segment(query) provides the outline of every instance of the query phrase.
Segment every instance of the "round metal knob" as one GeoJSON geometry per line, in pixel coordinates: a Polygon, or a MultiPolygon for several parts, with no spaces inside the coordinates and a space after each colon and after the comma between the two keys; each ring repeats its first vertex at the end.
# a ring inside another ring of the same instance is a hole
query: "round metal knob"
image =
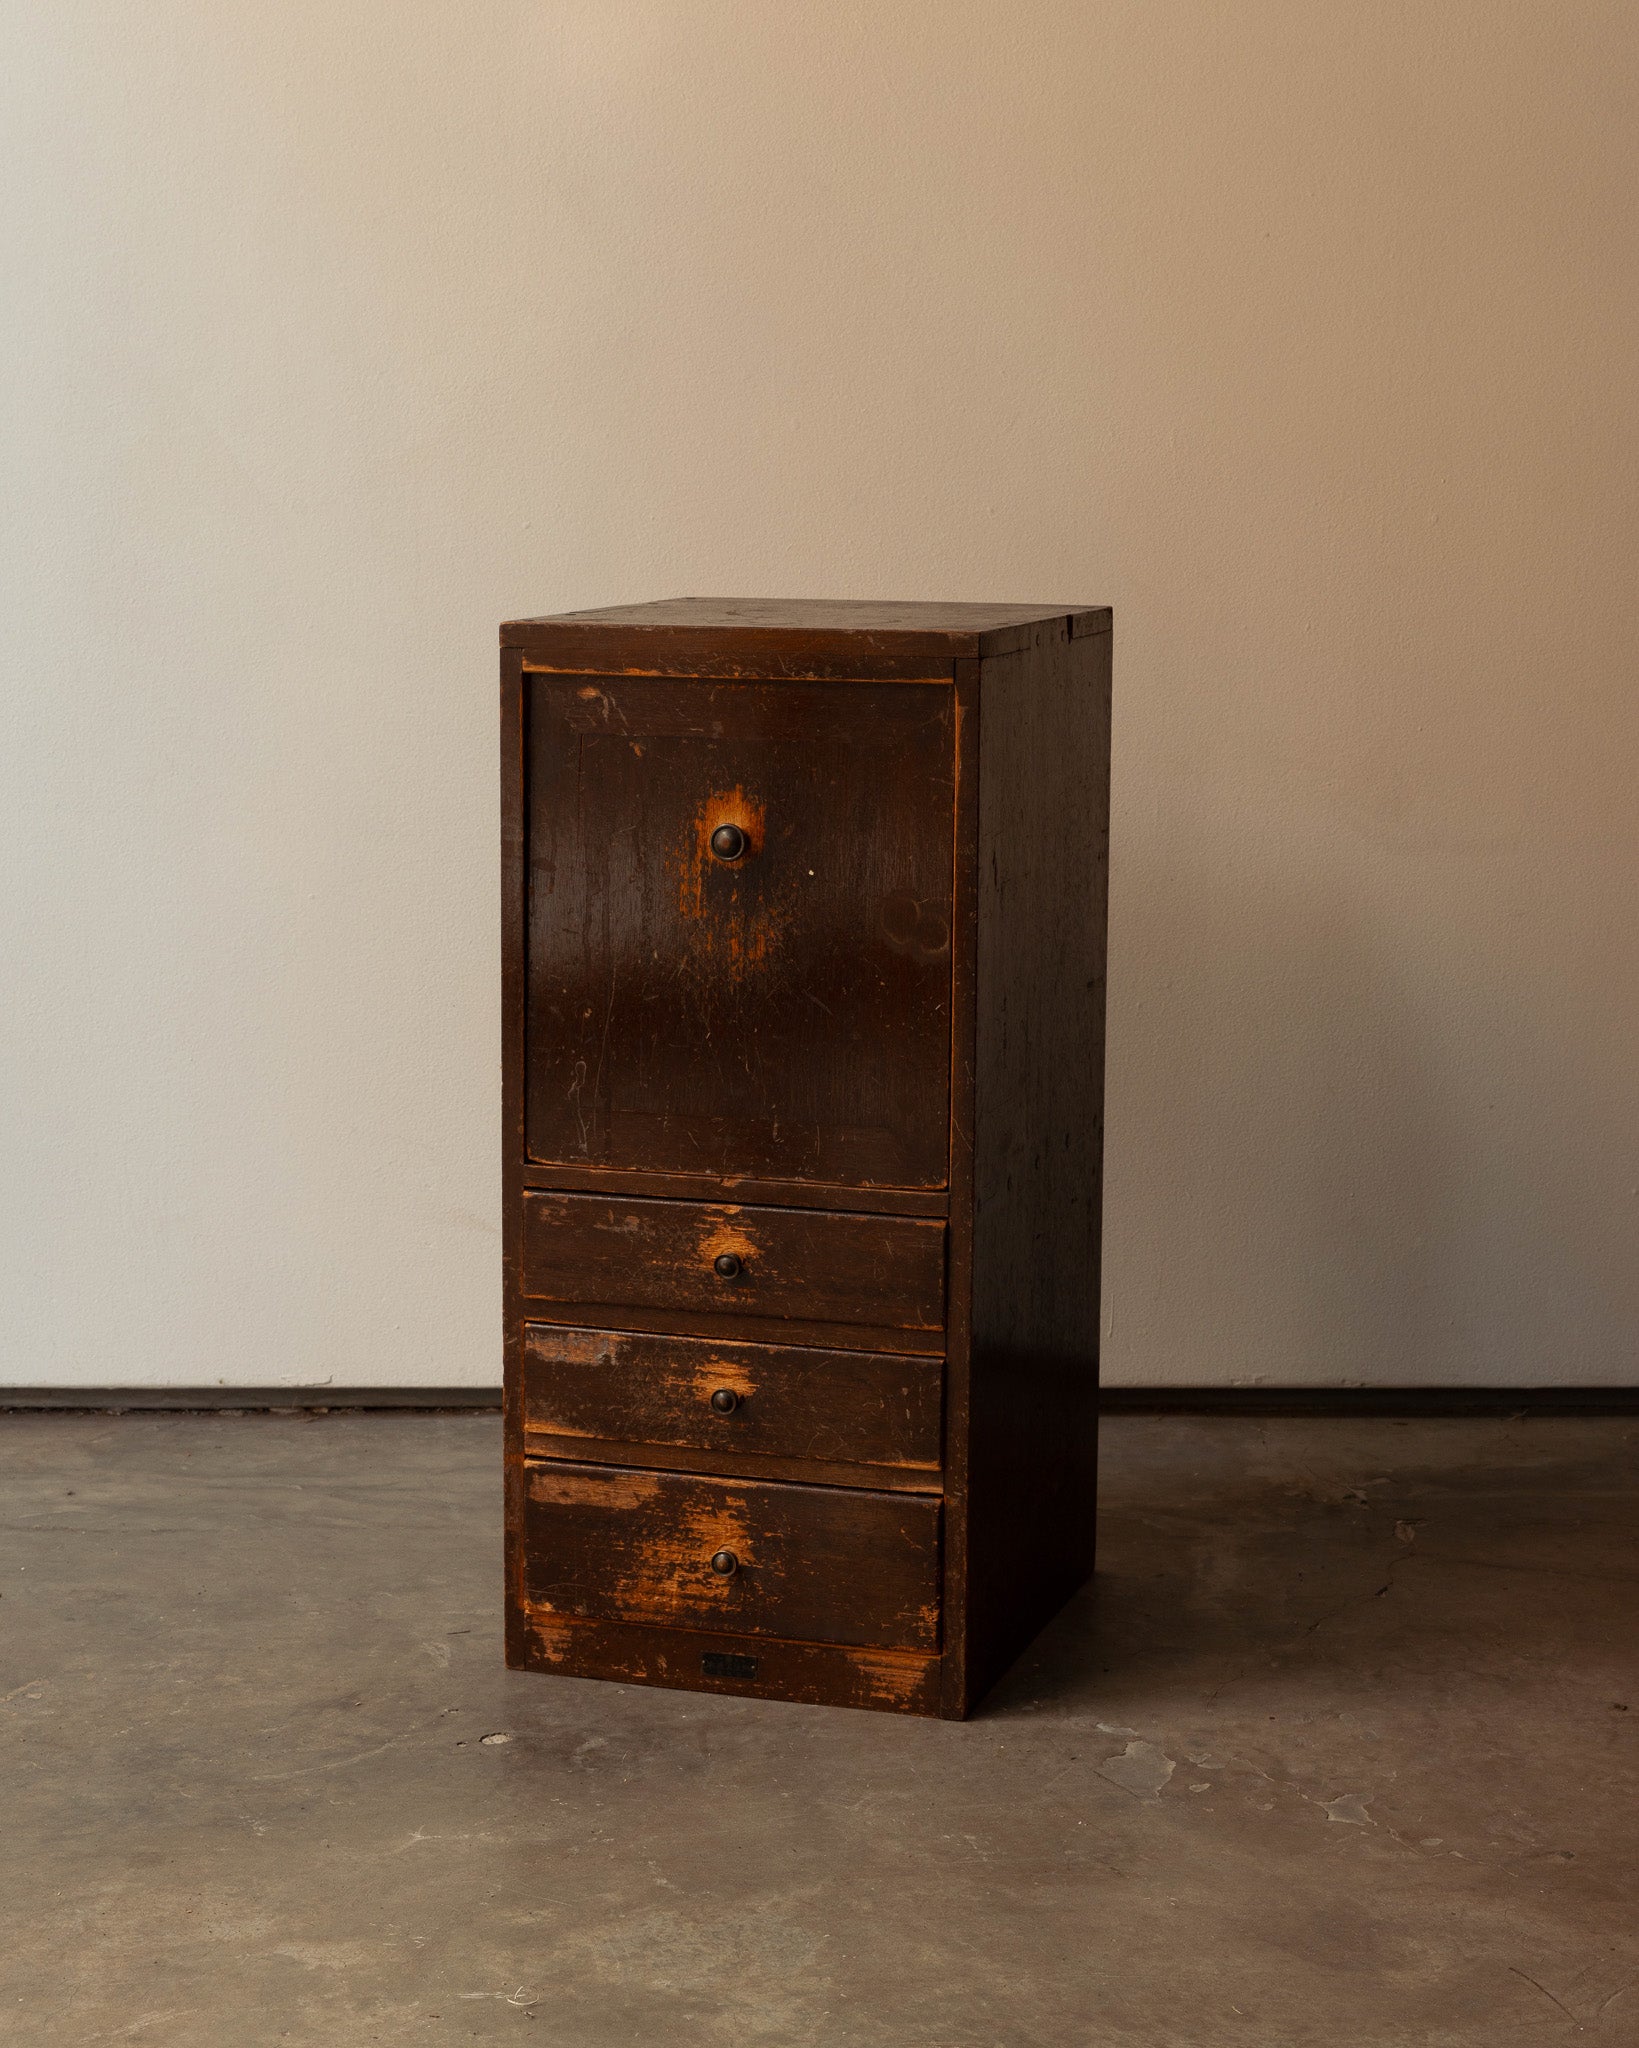
{"type": "Polygon", "coordinates": [[[742,828],[731,823],[725,823],[714,830],[710,837],[709,845],[714,856],[724,861],[735,861],[742,857],[748,846],[747,836],[742,828]]]}
{"type": "Polygon", "coordinates": [[[731,1279],[739,1275],[743,1269],[743,1262],[737,1254],[730,1252],[718,1254],[713,1263],[715,1272],[722,1278],[731,1279]]]}
{"type": "Polygon", "coordinates": [[[739,1561],[732,1551],[725,1549],[717,1552],[710,1558],[710,1568],[714,1574],[725,1577],[733,1575],[738,1569],[739,1561]]]}
{"type": "Polygon", "coordinates": [[[710,1395],[710,1406],[717,1414],[726,1416],[733,1413],[740,1404],[740,1395],[731,1388],[719,1388],[710,1395]]]}

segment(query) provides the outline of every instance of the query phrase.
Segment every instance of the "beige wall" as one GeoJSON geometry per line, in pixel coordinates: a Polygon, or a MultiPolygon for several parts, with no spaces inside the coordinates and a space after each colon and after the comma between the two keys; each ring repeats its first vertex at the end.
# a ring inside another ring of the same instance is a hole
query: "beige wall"
{"type": "Polygon", "coordinates": [[[1291,0],[841,4],[843,0],[287,0],[15,1],[0,13],[4,713],[0,813],[6,989],[0,1370],[12,1382],[488,1381],[498,1351],[493,629],[501,615],[688,591],[1093,600],[1116,606],[1118,688],[1107,1297],[1110,1377],[1143,1382],[1608,1382],[1631,1378],[1639,1314],[1635,879],[1639,15],[1631,0],[1291,0]]]}

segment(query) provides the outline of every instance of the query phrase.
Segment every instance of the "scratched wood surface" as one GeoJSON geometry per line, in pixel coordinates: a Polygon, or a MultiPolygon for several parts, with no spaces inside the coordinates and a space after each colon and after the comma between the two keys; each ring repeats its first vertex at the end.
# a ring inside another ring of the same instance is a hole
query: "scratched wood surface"
{"type": "Polygon", "coordinates": [[[542,1461],[528,1465],[525,1519],[527,1598],[536,1612],[573,1619],[645,1622],[823,1642],[929,1651],[938,1648],[939,1503],[930,1496],[701,1478],[644,1470],[542,1461]],[[711,1559],[726,1551],[737,1563],[729,1576],[713,1571],[711,1559]]]}
{"type": "Polygon", "coordinates": [[[622,1621],[574,1620],[528,1604],[520,1608],[518,1666],[537,1671],[696,1691],[931,1716],[939,1714],[941,1658],[938,1654],[784,1640],[763,1636],[622,1621]]]}
{"type": "Polygon", "coordinates": [[[529,688],[527,1127],[530,1159],[640,1170],[938,1188],[946,1178],[950,989],[952,705],[947,687],[847,683],[818,687],[532,676],[529,688]],[[717,858],[710,837],[727,824],[747,835],[742,858],[717,858]]]}
{"type": "Polygon", "coordinates": [[[573,1463],[614,1465],[721,1478],[883,1490],[938,1495],[943,1493],[940,1473],[926,1469],[814,1458],[796,1458],[738,1450],[707,1450],[653,1443],[618,1442],[581,1436],[561,1436],[527,1423],[522,1434],[527,1458],[566,1460],[573,1463]]]}
{"type": "Polygon", "coordinates": [[[740,1453],[937,1472],[940,1454],[942,1365],[936,1358],[575,1329],[529,1324],[525,1329],[524,1428],[631,1445],[684,1447],[727,1457],[740,1453]],[[733,1395],[727,1411],[713,1406],[713,1395],[733,1395]]]}
{"type": "Polygon", "coordinates": [[[625,1306],[660,1310],[935,1330],[943,1322],[945,1225],[924,1219],[531,1191],[522,1194],[522,1293],[530,1299],[595,1307],[625,1306]],[[727,1277],[715,1270],[718,1258],[737,1259],[740,1270],[727,1277]]]}
{"type": "Polygon", "coordinates": [[[1108,607],[1073,610],[1053,605],[975,601],[677,597],[627,605],[586,609],[509,623],[501,629],[507,639],[523,629],[580,623],[605,631],[623,627],[687,628],[694,631],[774,629],[789,636],[815,632],[837,632],[853,640],[883,633],[920,633],[950,636],[961,642],[961,652],[988,651],[966,646],[966,637],[1071,619],[1092,626],[1109,619],[1108,607]]]}
{"type": "Polygon", "coordinates": [[[1069,610],[1061,606],[968,603],[682,598],[632,606],[511,621],[501,627],[502,646],[518,652],[527,668],[571,672],[586,669],[605,674],[649,674],[806,679],[840,677],[944,677],[954,659],[995,655],[1026,645],[1043,622],[1061,624],[1071,635],[1108,628],[1108,608],[1069,610]]]}
{"type": "Polygon", "coordinates": [[[522,1170],[524,1186],[554,1189],[704,1201],[727,1200],[778,1207],[854,1210],[866,1213],[917,1215],[944,1218],[950,1202],[944,1189],[910,1189],[879,1186],[852,1187],[836,1183],[758,1177],[644,1172],[566,1163],[547,1165],[526,1162],[522,1170]]]}

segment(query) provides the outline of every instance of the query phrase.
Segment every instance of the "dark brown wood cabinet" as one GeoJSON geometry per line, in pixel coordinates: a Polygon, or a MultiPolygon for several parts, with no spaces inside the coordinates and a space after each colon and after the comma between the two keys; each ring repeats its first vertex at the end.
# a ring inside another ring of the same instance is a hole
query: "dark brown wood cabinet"
{"type": "Polygon", "coordinates": [[[1110,612],[1029,606],[678,600],[502,627],[504,1130],[508,1661],[519,1667],[770,1697],[962,1717],[1093,1566],[1110,708],[1110,612]]]}

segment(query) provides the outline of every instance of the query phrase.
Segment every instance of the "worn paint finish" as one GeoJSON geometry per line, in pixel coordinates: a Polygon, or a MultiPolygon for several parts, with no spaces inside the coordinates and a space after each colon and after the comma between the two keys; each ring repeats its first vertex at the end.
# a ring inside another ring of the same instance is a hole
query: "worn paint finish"
{"type": "Polygon", "coordinates": [[[934,1357],[841,1351],[781,1344],[739,1343],[529,1324],[524,1332],[524,1427],[555,1436],[888,1466],[933,1476],[939,1470],[942,1361],[934,1357]],[[735,1392],[739,1405],[725,1416],[711,1408],[711,1396],[721,1388],[735,1392]]]}
{"type": "Polygon", "coordinates": [[[780,1699],[924,1716],[938,1714],[940,1655],[887,1651],[646,1624],[567,1620],[532,1607],[528,1616],[526,1665],[541,1671],[566,1671],[639,1685],[675,1687],[754,1698],[777,1695],[780,1699]]]}
{"type": "Polygon", "coordinates": [[[733,1256],[748,1262],[758,1258],[760,1249],[758,1239],[744,1209],[735,1207],[727,1209],[710,1209],[701,1213],[698,1224],[697,1246],[701,1263],[713,1267],[720,1256],[733,1256]]]}
{"type": "Polygon", "coordinates": [[[827,1321],[934,1331],[943,1326],[945,1225],[925,1219],[528,1191],[522,1196],[521,1293],[529,1299],[596,1310],[620,1306],[765,1319],[827,1321]],[[724,1251],[742,1259],[742,1270],[728,1278],[717,1273],[714,1261],[724,1251]]]}
{"type": "Polygon", "coordinates": [[[937,1190],[945,1184],[948,1095],[954,728],[951,690],[899,683],[767,684],[667,679],[636,681],[610,676],[528,677],[526,1146],[532,1162],[937,1190]],[[728,862],[710,853],[711,832],[729,822],[748,834],[744,855],[728,862]]]}
{"type": "Polygon", "coordinates": [[[754,864],[765,850],[766,805],[760,798],[739,786],[710,792],[682,825],[676,843],[665,852],[665,868],[677,878],[678,917],[691,927],[690,943],[680,956],[680,971],[696,978],[724,974],[738,984],[755,970],[769,970],[781,937],[790,930],[799,892],[796,878],[785,872],[771,889],[757,889],[754,864]],[[737,826],[746,836],[746,850],[732,862],[718,857],[711,849],[711,836],[725,825],[737,826]]]}
{"type": "Polygon", "coordinates": [[[930,1674],[925,1662],[914,1658],[862,1651],[851,1652],[851,1661],[866,1683],[873,1704],[900,1711],[914,1710],[917,1702],[927,1687],[930,1674]]]}
{"type": "Polygon", "coordinates": [[[737,784],[731,789],[710,788],[691,811],[682,817],[675,839],[665,847],[662,858],[666,869],[678,878],[677,907],[682,918],[699,921],[707,915],[707,882],[720,877],[732,878],[763,851],[766,806],[737,784]],[[711,835],[724,825],[737,825],[746,835],[746,849],[731,862],[712,853],[711,835]]]}
{"type": "Polygon", "coordinates": [[[801,1640],[929,1652],[938,1649],[939,1502],[931,1497],[809,1485],[795,1486],[539,1461],[526,1471],[526,1594],[532,1608],[570,1618],[720,1629],[801,1640]],[[720,1549],[734,1552],[739,1568],[729,1577],[713,1573],[709,1560],[720,1549]]]}
{"type": "Polygon", "coordinates": [[[647,1507],[655,1500],[659,1489],[656,1474],[622,1468],[591,1471],[566,1466],[554,1468],[548,1475],[532,1478],[531,1485],[536,1497],[549,1499],[554,1505],[566,1507],[589,1506],[635,1510],[647,1507]]]}

